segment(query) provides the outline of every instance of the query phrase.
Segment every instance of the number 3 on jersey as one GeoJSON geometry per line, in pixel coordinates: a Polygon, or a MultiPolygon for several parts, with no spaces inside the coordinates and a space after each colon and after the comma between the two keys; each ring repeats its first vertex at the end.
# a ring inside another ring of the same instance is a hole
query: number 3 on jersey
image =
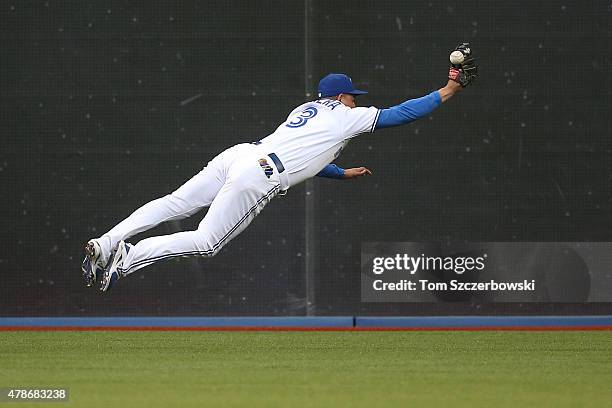
{"type": "Polygon", "coordinates": [[[290,122],[285,125],[288,127],[292,128],[296,128],[306,125],[307,121],[317,115],[318,111],[317,111],[316,107],[308,107],[301,112],[298,117],[297,117],[290,122]]]}

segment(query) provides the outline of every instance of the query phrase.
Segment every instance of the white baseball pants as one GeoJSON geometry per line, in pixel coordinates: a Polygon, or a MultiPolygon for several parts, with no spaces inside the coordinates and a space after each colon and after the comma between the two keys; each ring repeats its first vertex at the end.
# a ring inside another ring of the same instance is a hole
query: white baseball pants
{"type": "Polygon", "coordinates": [[[227,243],[243,231],[271,199],[281,191],[288,188],[285,174],[281,175],[263,147],[245,143],[234,146],[219,154],[201,171],[174,192],[144,205],[108,232],[98,239],[104,254],[109,254],[111,249],[115,249],[119,242],[166,221],[187,218],[206,206],[210,208],[196,230],[148,238],[141,241],[132,247],[121,268],[121,272],[126,275],[157,261],[174,257],[198,255],[203,256],[214,256],[227,243]],[[258,159],[265,159],[274,172],[268,178],[258,159]]]}

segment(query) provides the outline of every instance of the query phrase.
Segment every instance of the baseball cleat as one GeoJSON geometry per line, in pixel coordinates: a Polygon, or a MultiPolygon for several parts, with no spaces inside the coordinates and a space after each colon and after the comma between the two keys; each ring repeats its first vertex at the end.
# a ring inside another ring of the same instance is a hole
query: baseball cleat
{"type": "Polygon", "coordinates": [[[85,254],[85,258],[82,264],[82,275],[87,287],[91,287],[95,282],[98,276],[98,274],[103,272],[107,263],[107,259],[102,256],[102,252],[99,244],[94,240],[90,240],[85,246],[84,250],[85,254]]]}
{"type": "Polygon", "coordinates": [[[114,284],[117,280],[123,277],[122,270],[123,264],[126,257],[130,250],[133,245],[125,242],[121,240],[111,262],[110,266],[105,270],[102,277],[100,290],[104,292],[108,291],[114,284]]]}

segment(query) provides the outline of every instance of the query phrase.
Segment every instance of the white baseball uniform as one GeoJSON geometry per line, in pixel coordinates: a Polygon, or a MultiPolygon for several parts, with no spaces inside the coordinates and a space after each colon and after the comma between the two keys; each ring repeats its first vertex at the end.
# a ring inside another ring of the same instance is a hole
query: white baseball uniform
{"type": "Polygon", "coordinates": [[[103,253],[108,254],[119,242],[164,222],[189,217],[204,207],[210,207],[197,230],[147,238],[132,247],[120,270],[124,275],[163,259],[189,255],[214,256],[228,242],[243,231],[272,198],[294,185],[314,176],[337,157],[352,137],[362,133],[373,131],[380,111],[374,107],[359,107],[351,109],[338,101],[321,99],[303,104],[292,111],[276,131],[259,142],[239,144],[225,150],[208,163],[206,167],[174,192],[144,205],[108,232],[98,239],[103,253]]]}

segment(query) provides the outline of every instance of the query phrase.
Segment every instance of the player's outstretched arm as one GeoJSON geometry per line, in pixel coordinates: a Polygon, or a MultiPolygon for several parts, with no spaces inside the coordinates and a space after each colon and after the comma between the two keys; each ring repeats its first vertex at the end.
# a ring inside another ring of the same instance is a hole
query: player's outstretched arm
{"type": "MultiPolygon", "coordinates": [[[[418,119],[428,115],[434,110],[439,107],[442,102],[442,96],[439,91],[434,91],[427,95],[419,98],[408,100],[398,105],[388,108],[380,110],[375,126],[375,130],[407,124],[418,119]]],[[[447,99],[450,96],[446,95],[447,99]]]]}

